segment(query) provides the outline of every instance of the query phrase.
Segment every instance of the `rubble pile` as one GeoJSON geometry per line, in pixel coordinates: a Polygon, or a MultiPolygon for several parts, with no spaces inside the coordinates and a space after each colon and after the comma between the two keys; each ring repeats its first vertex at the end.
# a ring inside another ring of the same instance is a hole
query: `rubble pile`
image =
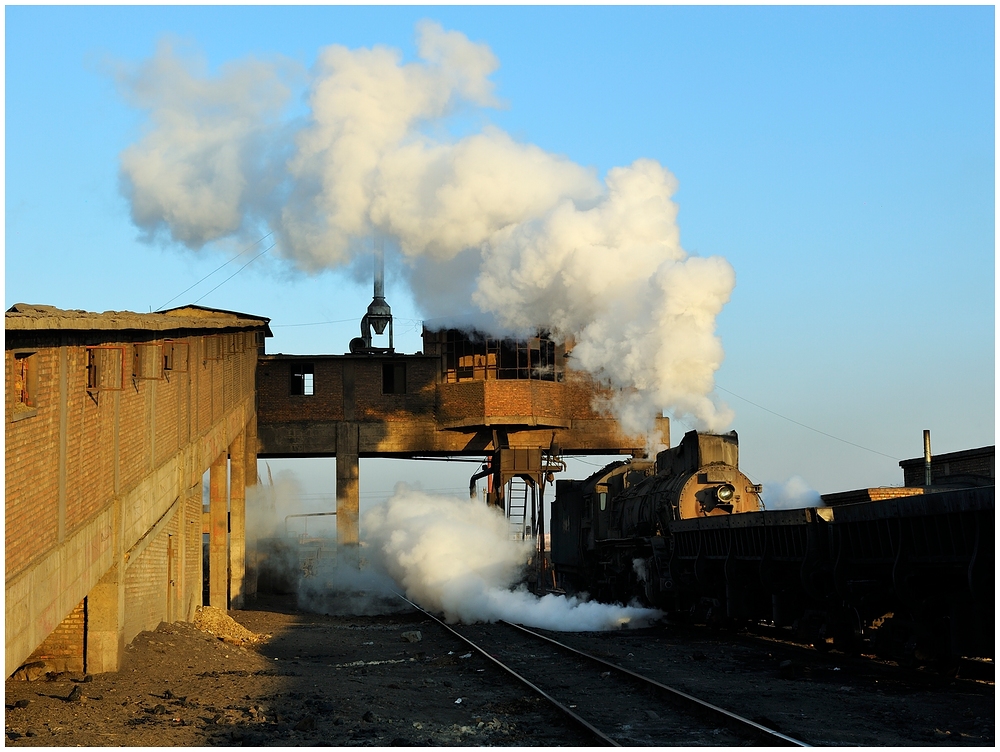
{"type": "Polygon", "coordinates": [[[268,634],[258,634],[249,630],[230,617],[224,610],[210,606],[197,607],[195,618],[193,623],[199,630],[215,636],[224,642],[240,647],[251,646],[263,643],[272,636],[268,634]]]}

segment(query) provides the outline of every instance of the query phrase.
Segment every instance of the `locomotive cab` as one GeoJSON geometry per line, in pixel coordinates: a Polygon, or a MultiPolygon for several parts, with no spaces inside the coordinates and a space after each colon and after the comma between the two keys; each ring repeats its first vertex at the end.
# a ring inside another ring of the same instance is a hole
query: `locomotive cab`
{"type": "Polygon", "coordinates": [[[566,588],[573,590],[571,583],[583,576],[586,557],[600,542],[615,534],[613,527],[613,514],[616,498],[628,489],[646,479],[655,469],[654,463],[649,461],[615,461],[582,481],[557,480],[555,498],[552,504],[552,527],[551,560],[566,588]]]}

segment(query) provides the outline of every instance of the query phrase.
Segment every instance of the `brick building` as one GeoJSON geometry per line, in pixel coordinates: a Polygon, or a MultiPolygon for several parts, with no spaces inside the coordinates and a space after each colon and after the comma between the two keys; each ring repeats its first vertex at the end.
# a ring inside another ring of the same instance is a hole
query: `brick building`
{"type": "Polygon", "coordinates": [[[898,463],[903,471],[903,486],[878,487],[826,494],[820,496],[825,504],[833,506],[845,504],[898,498],[970,487],[991,486],[995,484],[995,446],[989,446],[931,456],[931,485],[926,485],[926,461],[924,457],[903,460],[898,463]]]}
{"type": "MultiPolygon", "coordinates": [[[[542,337],[496,340],[469,331],[423,329],[423,353],[403,355],[377,347],[343,355],[264,355],[258,367],[258,432],[260,457],[337,457],[337,524],[340,543],[358,541],[359,457],[494,456],[496,468],[509,467],[512,474],[540,485],[545,474],[540,453],[643,455],[648,437],[624,435],[617,421],[597,409],[595,401],[608,393],[583,372],[573,371],[567,347],[542,337]],[[502,459],[497,453],[527,451],[531,465],[527,469],[512,458],[502,459]]],[[[656,424],[664,442],[669,442],[669,420],[659,417],[656,424]]],[[[494,485],[501,489],[509,476],[497,474],[494,485]]]]}
{"type": "MultiPolygon", "coordinates": [[[[246,574],[245,489],[257,482],[257,457],[336,457],[338,544],[358,543],[359,457],[491,456],[499,489],[508,476],[543,485],[548,468],[542,453],[642,454],[647,438],[624,435],[616,421],[597,411],[593,401],[607,392],[570,367],[566,348],[541,337],[519,340],[493,340],[453,330],[424,331],[424,352],[409,356],[369,346],[345,355],[267,355],[268,318],[193,306],[148,314],[121,312],[90,313],[19,304],[6,312],[6,540],[6,664],[8,676],[26,662],[42,660],[48,669],[105,671],[117,669],[124,647],[139,633],[164,621],[190,620],[203,600],[202,534],[208,534],[208,604],[223,608],[242,606],[255,584],[246,574]],[[203,511],[202,485],[206,470],[210,476],[208,512],[203,511]]],[[[668,422],[660,418],[662,438],[668,441],[668,422]]]]}
{"type": "Polygon", "coordinates": [[[190,619],[202,601],[202,476],[211,467],[213,489],[211,519],[212,602],[227,606],[227,585],[234,604],[243,597],[243,537],[239,532],[247,484],[256,483],[255,384],[257,357],[269,332],[267,318],[191,306],[153,314],[121,312],[90,313],[19,304],[6,311],[5,480],[5,615],[7,676],[28,660],[44,660],[50,669],[101,671],[116,669],[125,645],[139,632],[175,619],[190,619]],[[231,551],[227,541],[227,505],[231,505],[233,533],[231,551]],[[227,458],[231,456],[231,494],[227,489],[227,458]],[[226,569],[231,557],[232,583],[226,583],[226,569]]]}

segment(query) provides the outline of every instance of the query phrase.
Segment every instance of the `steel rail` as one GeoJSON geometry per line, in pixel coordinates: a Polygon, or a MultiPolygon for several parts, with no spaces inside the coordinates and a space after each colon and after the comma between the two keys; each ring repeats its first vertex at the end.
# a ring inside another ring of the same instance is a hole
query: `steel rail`
{"type": "Polygon", "coordinates": [[[432,619],[449,632],[536,693],[545,699],[560,711],[580,725],[602,742],[610,746],[621,747],[619,743],[602,732],[568,707],[560,702],[536,685],[490,654],[478,645],[438,618],[397,592],[396,595],[420,612],[432,619]]]}
{"type": "Polygon", "coordinates": [[[781,733],[720,707],[616,664],[577,649],[517,624],[501,621],[505,624],[531,636],[549,643],[563,650],[606,667],[664,691],[672,696],[694,705],[713,714],[723,716],[731,723],[745,731],[749,729],[762,736],[771,744],[810,747],[811,745],[781,733]]]}

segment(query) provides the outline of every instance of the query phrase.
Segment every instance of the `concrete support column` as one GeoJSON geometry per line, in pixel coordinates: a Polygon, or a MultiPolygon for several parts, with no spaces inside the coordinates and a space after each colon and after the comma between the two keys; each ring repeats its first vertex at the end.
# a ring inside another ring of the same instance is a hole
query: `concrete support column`
{"type": "Polygon", "coordinates": [[[356,423],[340,422],[337,427],[336,484],[337,508],[337,525],[338,547],[357,546],[359,539],[359,428],[356,423]]]}
{"type": "Polygon", "coordinates": [[[258,449],[257,422],[257,417],[255,413],[246,425],[245,432],[245,451],[246,487],[256,486],[258,482],[257,457],[258,449]]]}
{"type": "Polygon", "coordinates": [[[120,563],[116,563],[89,592],[87,598],[87,610],[86,669],[88,673],[104,673],[118,670],[125,647],[124,613],[125,605],[124,568],[120,563]]]}
{"type": "Polygon", "coordinates": [[[230,463],[230,547],[229,568],[230,606],[235,609],[243,609],[245,600],[245,571],[246,549],[245,543],[246,523],[246,460],[245,443],[246,433],[245,429],[238,434],[229,447],[230,463]]]}
{"type": "MultiPolygon", "coordinates": [[[[255,412],[247,424],[246,429],[245,452],[246,486],[249,489],[255,488],[258,483],[257,452],[258,448],[257,427],[257,417],[255,412]]],[[[258,573],[256,536],[252,530],[246,541],[246,571],[244,579],[244,599],[256,599],[257,591],[257,581],[258,573]]],[[[254,492],[248,489],[248,494],[252,502],[254,498],[254,492]]],[[[255,513],[259,514],[261,510],[251,510],[251,515],[255,513]]]]}
{"type": "Polygon", "coordinates": [[[228,577],[228,532],[227,453],[223,452],[210,467],[209,534],[209,605],[228,611],[228,595],[227,591],[228,577]]]}
{"type": "Polygon", "coordinates": [[[203,594],[202,510],[202,486],[200,482],[186,491],[182,506],[183,512],[181,519],[179,578],[178,598],[179,602],[178,619],[185,621],[193,621],[196,614],[196,608],[202,604],[203,594]],[[189,568],[194,571],[189,576],[189,568]]]}

